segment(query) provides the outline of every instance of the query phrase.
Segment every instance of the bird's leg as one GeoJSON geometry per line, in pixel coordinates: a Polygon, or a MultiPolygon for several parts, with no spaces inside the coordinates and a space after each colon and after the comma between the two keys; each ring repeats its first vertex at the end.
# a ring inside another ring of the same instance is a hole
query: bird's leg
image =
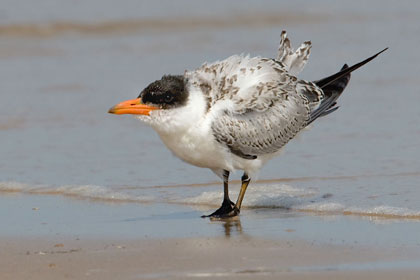
{"type": "Polygon", "coordinates": [[[216,218],[220,218],[229,217],[229,213],[230,213],[234,210],[234,206],[235,204],[230,200],[229,196],[228,185],[229,171],[225,170],[224,171],[223,176],[224,194],[224,198],[221,207],[211,214],[209,215],[204,215],[201,217],[206,218],[204,217],[216,218]]]}
{"type": "Polygon", "coordinates": [[[247,188],[251,179],[246,173],[244,173],[241,179],[242,182],[240,191],[235,207],[234,207],[237,212],[236,214],[239,214],[242,202],[247,188]]]}

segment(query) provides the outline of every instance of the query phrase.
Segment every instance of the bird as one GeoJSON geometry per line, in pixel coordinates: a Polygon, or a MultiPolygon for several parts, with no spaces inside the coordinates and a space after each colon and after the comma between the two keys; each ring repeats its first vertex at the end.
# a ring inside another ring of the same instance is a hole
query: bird
{"type": "Polygon", "coordinates": [[[305,41],[294,51],[286,31],[282,30],[280,37],[280,42],[276,58],[245,55],[233,55],[223,60],[204,64],[192,71],[186,70],[183,75],[166,75],[145,87],[136,99],[124,101],[109,109],[109,114],[131,114],[152,127],[175,156],[188,163],[200,167],[210,169],[223,180],[223,200],[221,206],[211,214],[201,216],[213,219],[227,219],[239,215],[246,190],[251,180],[268,161],[279,154],[284,146],[300,132],[317,119],[338,110],[337,100],[349,82],[351,72],[372,60],[388,48],[350,67],[346,63],[337,73],[311,82],[297,78],[308,60],[312,45],[310,41],[305,41]],[[236,170],[243,170],[240,192],[235,203],[229,199],[229,174],[236,170]]]}

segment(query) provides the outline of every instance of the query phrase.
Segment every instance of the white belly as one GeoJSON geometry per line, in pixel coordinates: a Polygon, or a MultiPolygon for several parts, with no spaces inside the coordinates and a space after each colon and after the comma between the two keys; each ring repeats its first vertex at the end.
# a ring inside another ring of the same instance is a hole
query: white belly
{"type": "Polygon", "coordinates": [[[178,157],[184,161],[193,165],[214,170],[227,170],[231,171],[238,170],[243,170],[250,175],[254,175],[262,166],[267,161],[266,157],[262,156],[254,160],[244,159],[231,154],[228,149],[219,144],[210,133],[196,129],[194,133],[174,134],[164,134],[158,132],[165,145],[178,157]]]}
{"type": "Polygon", "coordinates": [[[225,169],[232,170],[233,168],[230,163],[231,162],[229,153],[216,142],[212,134],[208,131],[196,127],[195,129],[191,129],[184,132],[171,133],[157,132],[166,146],[178,157],[184,161],[193,165],[200,167],[215,169],[225,169]]]}

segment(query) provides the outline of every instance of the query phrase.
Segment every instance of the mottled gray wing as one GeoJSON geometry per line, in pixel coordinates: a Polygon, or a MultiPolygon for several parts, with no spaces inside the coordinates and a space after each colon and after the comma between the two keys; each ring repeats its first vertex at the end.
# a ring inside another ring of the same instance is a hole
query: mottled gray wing
{"type": "Polygon", "coordinates": [[[284,99],[279,99],[275,101],[264,111],[249,110],[244,113],[225,112],[212,123],[212,128],[214,136],[218,142],[227,146],[234,154],[247,159],[255,159],[260,155],[273,153],[279,150],[302,129],[306,126],[309,116],[310,110],[306,98],[295,92],[284,99]]]}

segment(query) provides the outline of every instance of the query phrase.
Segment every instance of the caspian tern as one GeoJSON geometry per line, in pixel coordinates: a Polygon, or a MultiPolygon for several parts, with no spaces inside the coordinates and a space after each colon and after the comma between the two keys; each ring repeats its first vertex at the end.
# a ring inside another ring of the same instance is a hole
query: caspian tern
{"type": "Polygon", "coordinates": [[[336,101],[350,80],[350,73],[373,59],[386,49],[365,60],[350,67],[345,64],[338,73],[313,82],[297,79],[296,75],[302,70],[308,59],[312,42],[305,42],[294,52],[285,31],[282,31],[278,53],[276,59],[238,55],[234,55],[224,60],[206,64],[193,71],[187,71],[182,75],[166,75],[146,87],[136,99],[123,102],[111,108],[108,113],[119,114],[133,114],[155,129],[166,146],[178,157],[184,161],[193,165],[210,169],[224,180],[224,197],[221,207],[211,214],[203,217],[224,218],[235,216],[239,214],[244,194],[251,179],[267,161],[279,154],[283,146],[317,118],[324,116],[338,109],[336,101]],[[229,198],[228,183],[229,173],[235,170],[243,170],[242,183],[237,202],[233,203],[229,198]]]}

